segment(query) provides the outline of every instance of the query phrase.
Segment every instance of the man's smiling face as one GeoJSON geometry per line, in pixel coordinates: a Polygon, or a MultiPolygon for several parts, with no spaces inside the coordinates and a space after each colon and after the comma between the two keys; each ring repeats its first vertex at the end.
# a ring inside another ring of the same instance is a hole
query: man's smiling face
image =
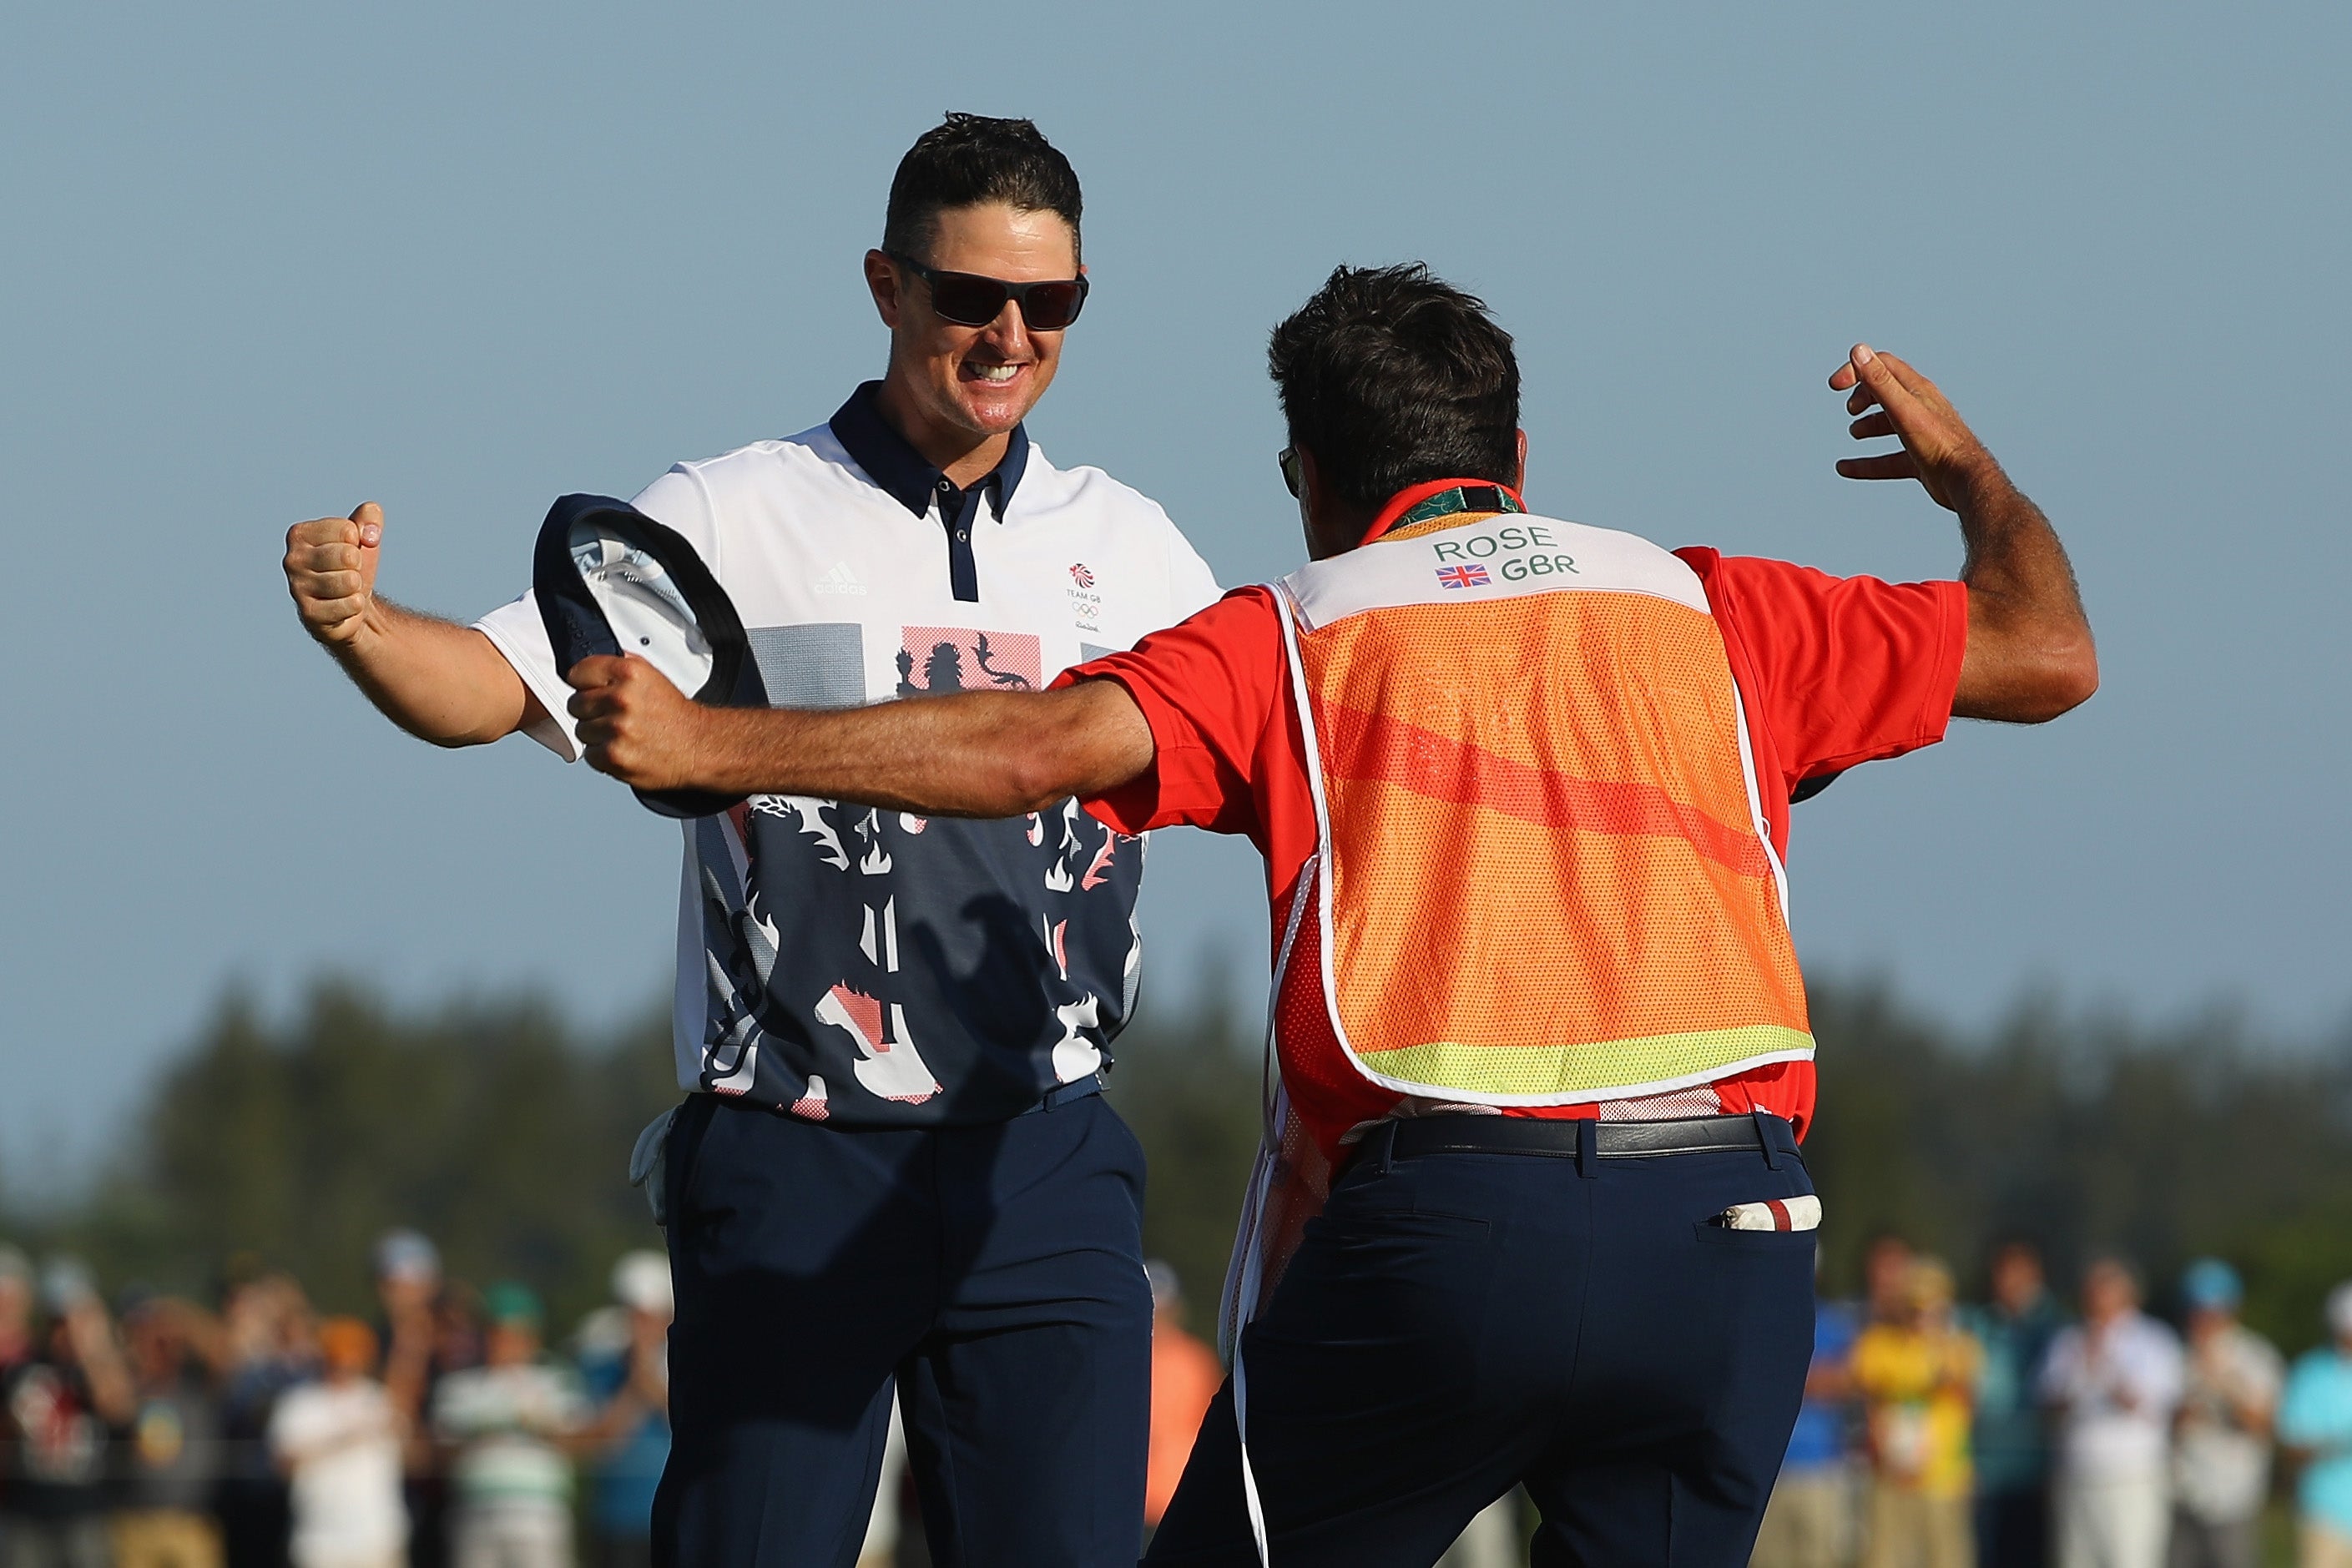
{"type": "MultiPolygon", "coordinates": [[[[937,463],[940,447],[971,447],[1012,431],[1038,402],[1055,373],[1063,332],[1033,332],[1012,300],[984,327],[949,322],[934,311],[929,282],[877,250],[866,256],[867,280],[893,339],[887,402],[908,428],[903,433],[937,463]]],[[[1078,276],[1076,237],[1068,223],[1057,214],[988,203],[938,213],[925,264],[937,271],[971,273],[1013,283],[1065,279],[1078,276]]]]}

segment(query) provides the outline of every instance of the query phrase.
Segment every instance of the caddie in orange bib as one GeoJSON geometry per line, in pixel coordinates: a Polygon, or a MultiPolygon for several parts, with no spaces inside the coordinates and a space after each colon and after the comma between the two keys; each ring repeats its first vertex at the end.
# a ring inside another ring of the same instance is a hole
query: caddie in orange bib
{"type": "Polygon", "coordinates": [[[1566,1103],[1679,1090],[1811,1053],[1803,991],[1786,921],[1784,883],[1760,806],[1739,695],[1700,580],[1685,562],[1633,535],[1518,516],[1511,496],[1493,489],[1510,512],[1443,514],[1286,577],[1277,587],[1297,710],[1312,717],[1304,740],[1318,830],[1315,960],[1286,974],[1286,1013],[1319,999],[1335,1040],[1367,1079],[1400,1092],[1506,1106],[1566,1103]],[[1433,936],[1448,961],[1430,963],[1433,936]]]}

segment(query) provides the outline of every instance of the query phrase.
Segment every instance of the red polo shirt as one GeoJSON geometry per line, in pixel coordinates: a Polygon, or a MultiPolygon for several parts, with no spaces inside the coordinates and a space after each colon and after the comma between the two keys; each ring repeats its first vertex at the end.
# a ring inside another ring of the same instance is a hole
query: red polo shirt
{"type": "MultiPolygon", "coordinates": [[[[1841,579],[1788,563],[1688,549],[1675,552],[1701,579],[1745,706],[1757,776],[1774,847],[1786,862],[1790,793],[1801,781],[1935,743],[1946,731],[1966,643],[1967,590],[1956,580],[1893,585],[1873,578],[1841,579]]],[[[1124,833],[1178,824],[1248,836],[1265,858],[1273,908],[1287,911],[1300,870],[1317,844],[1315,812],[1276,601],[1266,588],[1244,588],[1133,648],[1077,667],[1062,677],[1115,679],[1131,695],[1150,725],[1156,748],[1150,770],[1084,807],[1124,833]]],[[[1331,1131],[1390,1114],[1401,1098],[1340,1063],[1285,1062],[1296,1102],[1328,1148],[1331,1131]]],[[[1725,1113],[1761,1110],[1790,1118],[1801,1136],[1811,1120],[1815,1078],[1811,1062],[1768,1065],[1711,1084],[1725,1113]]],[[[1506,1113],[1561,1117],[1602,1115],[1602,1106],[1516,1107],[1506,1113]]]]}

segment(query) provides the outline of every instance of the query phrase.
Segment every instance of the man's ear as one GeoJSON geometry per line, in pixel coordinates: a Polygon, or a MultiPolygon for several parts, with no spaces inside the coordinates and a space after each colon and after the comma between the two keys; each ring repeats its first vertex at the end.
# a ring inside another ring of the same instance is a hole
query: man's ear
{"type": "Polygon", "coordinates": [[[1371,519],[1328,493],[1312,449],[1294,442],[1300,468],[1300,503],[1311,558],[1319,559],[1343,554],[1360,545],[1371,519]]]}
{"type": "Polygon", "coordinates": [[[1524,497],[1528,440],[1526,430],[1522,428],[1516,432],[1517,459],[1517,469],[1512,488],[1524,497]]]}
{"type": "Polygon", "coordinates": [[[1330,552],[1323,537],[1322,521],[1317,504],[1317,495],[1320,483],[1319,470],[1311,451],[1293,439],[1292,447],[1296,454],[1299,476],[1297,503],[1310,559],[1325,559],[1330,552]]]}
{"type": "Polygon", "coordinates": [[[880,249],[869,249],[864,258],[864,272],[870,291],[885,326],[894,329],[898,324],[900,280],[897,265],[880,249]]]}

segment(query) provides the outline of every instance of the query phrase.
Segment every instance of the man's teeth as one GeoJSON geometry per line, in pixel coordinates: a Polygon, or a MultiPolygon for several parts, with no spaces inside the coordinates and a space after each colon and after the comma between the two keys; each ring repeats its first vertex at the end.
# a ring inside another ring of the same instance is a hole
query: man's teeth
{"type": "Polygon", "coordinates": [[[1016,376],[1021,367],[1017,365],[1006,364],[1003,365],[977,365],[973,367],[982,380],[992,382],[1008,382],[1016,376]]]}

